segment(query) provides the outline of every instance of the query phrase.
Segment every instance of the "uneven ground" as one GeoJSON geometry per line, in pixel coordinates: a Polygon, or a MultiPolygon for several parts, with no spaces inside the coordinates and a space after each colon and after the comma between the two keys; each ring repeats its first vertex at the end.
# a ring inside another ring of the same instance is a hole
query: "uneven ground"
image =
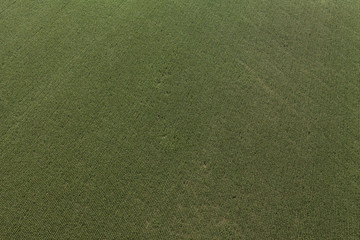
{"type": "Polygon", "coordinates": [[[0,239],[328,239],[360,239],[360,1],[355,0],[50,0],[0,0],[0,239]]]}

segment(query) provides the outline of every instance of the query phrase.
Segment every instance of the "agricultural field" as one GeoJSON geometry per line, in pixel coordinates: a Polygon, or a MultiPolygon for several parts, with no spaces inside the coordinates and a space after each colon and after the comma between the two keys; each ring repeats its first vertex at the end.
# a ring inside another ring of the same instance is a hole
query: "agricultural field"
{"type": "Polygon", "coordinates": [[[360,239],[360,0],[49,0],[0,0],[0,239],[313,239],[360,239]]]}

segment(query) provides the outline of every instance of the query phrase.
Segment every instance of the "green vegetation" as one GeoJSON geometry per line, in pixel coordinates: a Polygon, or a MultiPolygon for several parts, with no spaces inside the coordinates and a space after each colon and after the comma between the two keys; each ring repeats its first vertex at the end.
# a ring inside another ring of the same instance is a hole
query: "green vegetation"
{"type": "Polygon", "coordinates": [[[1,0],[0,5],[0,239],[360,239],[360,0],[163,0],[1,0]]]}

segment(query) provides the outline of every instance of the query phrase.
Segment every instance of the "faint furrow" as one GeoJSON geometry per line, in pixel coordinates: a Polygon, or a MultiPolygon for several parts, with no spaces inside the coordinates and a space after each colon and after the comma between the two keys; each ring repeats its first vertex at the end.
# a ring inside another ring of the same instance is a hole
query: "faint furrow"
{"type": "MultiPolygon", "coordinates": [[[[337,93],[336,95],[336,89],[331,88],[325,81],[318,76],[313,72],[307,68],[306,67],[302,67],[301,71],[302,71],[311,77],[315,77],[321,85],[322,85],[336,96],[336,100],[339,100],[339,97],[337,93]]],[[[278,50],[284,54],[285,54],[291,58],[292,58],[293,62],[297,63],[300,66],[302,66],[307,63],[305,63],[298,58],[295,57],[293,52],[291,51],[285,51],[283,47],[282,49],[279,44],[275,44],[275,46],[278,50]]],[[[252,22],[249,18],[245,17],[243,17],[248,23],[252,25],[256,28],[260,29],[260,25],[257,25],[252,22]]],[[[268,30],[262,29],[260,30],[264,31],[271,36],[275,35],[274,34],[274,33],[268,30]]],[[[323,63],[319,62],[318,62],[324,69],[328,68],[323,63]]],[[[267,89],[267,91],[271,92],[270,89],[267,89]]],[[[295,17],[295,21],[297,21],[296,19],[295,17]]],[[[352,109],[351,107],[348,108],[352,109]]]]}
{"type": "Polygon", "coordinates": [[[11,3],[7,5],[9,6],[7,6],[2,10],[0,12],[0,16],[13,5],[18,2],[16,0],[11,3]]]}
{"type": "MultiPolygon", "coordinates": [[[[21,124],[32,109],[41,104],[49,93],[48,89],[50,89],[55,83],[57,87],[61,82],[60,80],[56,81],[52,80],[45,86],[40,89],[35,95],[35,99],[37,99],[42,96],[43,96],[41,100],[34,101],[20,116],[16,123],[11,126],[4,134],[2,140],[0,144],[5,144],[7,140],[8,140],[10,136],[12,131],[13,131],[21,124]]],[[[99,39],[95,42],[95,38],[77,54],[73,55],[73,57],[69,59],[69,60],[64,66],[59,68],[57,72],[60,72],[65,69],[73,63],[82,56],[88,48],[96,42],[102,40],[103,38],[99,39]]],[[[124,6],[127,1],[122,2],[122,6],[124,6]]],[[[70,71],[71,68],[67,70],[70,71]]]]}
{"type": "MultiPolygon", "coordinates": [[[[28,94],[26,94],[18,104],[19,105],[21,106],[22,105],[30,99],[26,97],[32,94],[31,93],[29,90],[28,94]]],[[[40,92],[46,87],[43,86],[39,88],[39,90],[35,93],[35,97],[39,96],[40,92]]],[[[65,69],[63,68],[67,66],[65,65],[61,65],[57,66],[57,68],[56,72],[58,72],[62,69],[65,69]]],[[[66,36],[63,37],[61,42],[57,44],[60,44],[65,41],[66,37],[67,36],[71,34],[71,32],[68,32],[66,36]]],[[[46,77],[49,75],[44,76],[43,74],[41,77],[46,77]]],[[[75,56],[74,54],[73,57],[75,56]]],[[[72,58],[71,56],[70,59],[72,58]]]]}
{"type": "MultiPolygon", "coordinates": [[[[288,105],[289,107],[290,103],[284,99],[281,95],[267,85],[263,78],[262,78],[256,74],[255,70],[248,65],[248,64],[243,61],[239,59],[236,59],[236,61],[252,74],[260,85],[264,90],[264,91],[270,95],[275,97],[277,99],[282,103],[286,104],[287,107],[288,105]]],[[[298,116],[299,114],[293,105],[293,107],[291,108],[289,108],[292,113],[298,116]]]]}
{"type": "MultiPolygon", "coordinates": [[[[12,131],[14,131],[22,122],[31,110],[42,103],[43,102],[45,97],[49,94],[50,91],[46,91],[44,90],[48,90],[54,85],[58,86],[59,85],[61,81],[52,80],[35,95],[36,100],[37,99],[41,97],[41,95],[45,95],[41,98],[41,100],[36,101],[27,108],[21,115],[15,124],[6,131],[2,139],[2,144],[6,143],[6,142],[10,136],[12,131]],[[43,93],[47,92],[46,93],[46,94],[43,93]]],[[[59,69],[58,72],[61,70],[65,69],[81,57],[81,56],[90,46],[91,45],[86,45],[83,50],[73,56],[64,66],[64,67],[59,69]]],[[[69,71],[72,69],[70,68],[67,70],[69,71]]],[[[54,79],[56,78],[55,76],[54,79]]]]}
{"type": "MultiPolygon", "coordinates": [[[[45,28],[44,26],[40,26],[39,28],[34,31],[26,41],[22,45],[18,46],[12,54],[7,60],[7,61],[11,61],[14,57],[18,55],[19,51],[25,47],[27,47],[38,34],[45,28]]],[[[56,21],[60,19],[60,12],[65,9],[66,6],[69,5],[70,1],[67,1],[57,12],[56,10],[55,14],[51,14],[51,12],[46,15],[46,17],[52,15],[57,15],[57,16],[52,22],[46,21],[46,24],[49,26],[53,25],[56,21]]]]}
{"type": "Polygon", "coordinates": [[[347,26],[343,26],[345,25],[342,26],[348,31],[352,33],[358,37],[360,37],[360,32],[358,32],[355,30],[347,26]]]}

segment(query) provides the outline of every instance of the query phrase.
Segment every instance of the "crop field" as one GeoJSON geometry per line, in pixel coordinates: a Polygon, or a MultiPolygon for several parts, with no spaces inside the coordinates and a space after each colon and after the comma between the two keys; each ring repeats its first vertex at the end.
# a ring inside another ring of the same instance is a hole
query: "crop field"
{"type": "Polygon", "coordinates": [[[0,239],[296,239],[360,239],[360,0],[42,0],[0,0],[0,239]]]}

